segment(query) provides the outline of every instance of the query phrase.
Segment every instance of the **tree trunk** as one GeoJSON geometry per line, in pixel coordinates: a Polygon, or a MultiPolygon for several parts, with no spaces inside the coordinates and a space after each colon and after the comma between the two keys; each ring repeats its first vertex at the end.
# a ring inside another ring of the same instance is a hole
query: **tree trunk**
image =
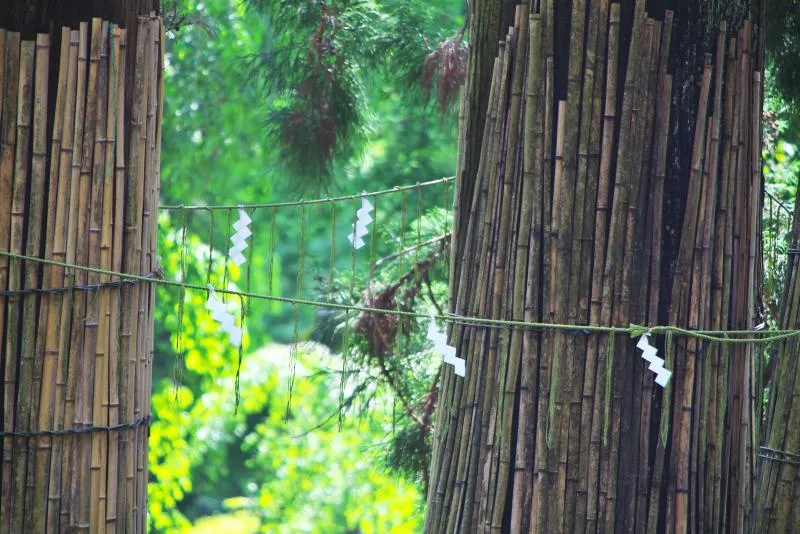
{"type": "Polygon", "coordinates": [[[159,0],[66,2],[11,0],[0,11],[0,356],[0,374],[3,382],[0,532],[144,532],[146,528],[148,435],[154,286],[123,282],[106,272],[124,272],[145,276],[156,270],[155,222],[159,177],[163,29],[157,16],[159,0]]]}
{"type": "Polygon", "coordinates": [[[694,330],[750,330],[755,323],[759,293],[760,131],[762,48],[759,30],[763,9],[761,2],[631,2],[542,0],[518,7],[512,22],[497,25],[503,5],[499,0],[470,2],[472,47],[462,115],[451,286],[452,314],[502,321],[558,324],[558,328],[478,326],[454,319],[450,339],[469,366],[465,380],[446,373],[438,405],[425,532],[744,532],[750,523],[760,402],[756,382],[759,361],[753,346],[720,342],[654,329],[651,341],[674,375],[666,388],[657,387],[631,336],[609,333],[609,327],[627,328],[629,324],[668,325],[694,330]],[[496,58],[489,43],[500,41],[496,58]]]}

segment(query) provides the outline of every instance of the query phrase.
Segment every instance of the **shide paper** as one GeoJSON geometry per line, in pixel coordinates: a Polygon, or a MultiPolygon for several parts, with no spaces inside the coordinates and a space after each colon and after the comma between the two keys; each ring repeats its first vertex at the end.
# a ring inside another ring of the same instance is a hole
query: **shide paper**
{"type": "Polygon", "coordinates": [[[242,253],[247,247],[247,240],[252,234],[248,226],[252,222],[250,218],[243,209],[239,208],[239,218],[233,227],[236,231],[230,239],[233,245],[229,250],[229,255],[232,261],[238,266],[242,265],[246,260],[242,253]]]}
{"type": "Polygon", "coordinates": [[[220,324],[219,328],[224,332],[228,334],[230,343],[237,348],[241,345],[243,333],[242,329],[235,324],[235,319],[234,314],[230,313],[226,305],[219,300],[213,287],[208,285],[209,297],[206,304],[206,309],[210,311],[212,318],[220,324]]]}
{"type": "Polygon", "coordinates": [[[428,339],[434,344],[434,349],[442,355],[443,362],[447,364],[453,365],[454,369],[456,375],[463,377],[465,376],[465,359],[456,357],[456,348],[447,344],[447,338],[445,334],[439,330],[433,317],[431,317],[428,333],[428,339]]]}
{"type": "Polygon", "coordinates": [[[658,357],[657,353],[657,349],[649,344],[646,334],[641,336],[639,341],[637,347],[643,351],[642,358],[649,362],[649,370],[656,374],[655,383],[659,385],[663,388],[665,388],[671,377],[672,372],[664,368],[664,360],[658,357]]]}
{"type": "Polygon", "coordinates": [[[362,198],[362,207],[356,212],[357,218],[353,226],[353,232],[347,236],[348,239],[356,250],[362,248],[365,244],[363,239],[368,233],[367,227],[373,220],[370,214],[373,209],[373,207],[367,199],[365,195],[362,198]]]}

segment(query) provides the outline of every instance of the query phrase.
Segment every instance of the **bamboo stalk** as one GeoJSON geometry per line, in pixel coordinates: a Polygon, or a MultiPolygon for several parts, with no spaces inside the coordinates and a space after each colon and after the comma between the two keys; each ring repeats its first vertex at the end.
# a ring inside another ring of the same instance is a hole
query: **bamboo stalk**
{"type": "MultiPolygon", "coordinates": [[[[462,532],[467,531],[471,523],[472,509],[471,505],[475,497],[475,478],[469,475],[475,471],[478,458],[481,426],[472,422],[482,420],[480,407],[475,399],[484,379],[483,358],[478,357],[477,346],[484,333],[471,328],[464,331],[462,346],[466,348],[467,361],[469,366],[465,408],[465,412],[471,412],[470,416],[464,419],[459,450],[459,461],[456,478],[457,482],[453,502],[461,502],[461,488],[466,487],[463,505],[454,518],[456,524],[460,523],[462,532]]],[[[498,142],[495,138],[498,108],[500,101],[501,74],[504,70],[504,42],[495,64],[484,132],[484,145],[478,168],[480,186],[474,189],[474,221],[483,221],[491,205],[494,189],[490,181],[491,174],[490,148],[498,142]]],[[[475,261],[470,270],[474,277],[476,286],[481,292],[485,266],[484,262],[475,261]]],[[[483,232],[474,230],[478,235],[475,258],[484,257],[488,253],[489,243],[483,232]]],[[[457,308],[463,313],[466,309],[466,293],[460,293],[457,308]]],[[[468,276],[466,270],[462,270],[462,279],[468,276]]],[[[470,303],[469,312],[475,310],[474,304],[470,303]]]]}
{"type": "MultiPolygon", "coordinates": [[[[126,75],[127,37],[126,30],[115,27],[113,55],[117,58],[116,82],[113,87],[114,100],[109,100],[114,107],[114,121],[109,124],[109,135],[114,137],[114,145],[107,148],[107,161],[114,161],[113,168],[114,207],[112,221],[112,270],[121,272],[125,244],[123,240],[124,231],[125,157],[125,112],[124,91],[126,75]]],[[[120,407],[121,371],[125,365],[120,338],[122,289],[111,290],[110,303],[109,374],[108,425],[113,426],[120,423],[120,407]]],[[[124,481],[120,480],[120,473],[124,472],[120,461],[123,457],[119,433],[114,431],[109,437],[108,470],[108,497],[106,509],[106,523],[108,532],[113,533],[120,527],[118,523],[120,516],[124,517],[124,511],[119,508],[124,501],[118,494],[125,489],[124,481]]]]}
{"type": "MultiPolygon", "coordinates": [[[[91,197],[89,221],[89,243],[88,266],[95,268],[104,268],[103,262],[109,251],[103,240],[104,220],[109,209],[106,199],[105,183],[106,167],[105,155],[107,142],[106,133],[108,112],[107,89],[109,84],[108,65],[108,22],[93,19],[93,42],[90,60],[90,80],[92,75],[91,68],[96,67],[96,91],[96,113],[93,120],[94,134],[91,177],[91,197]]],[[[87,382],[87,412],[85,416],[87,423],[96,426],[104,425],[103,408],[108,386],[104,327],[105,310],[108,294],[106,290],[99,289],[87,294],[87,307],[83,361],[88,365],[84,372],[87,382]]],[[[105,475],[103,466],[106,435],[94,431],[88,438],[90,469],[90,494],[88,522],[91,531],[103,531],[105,524],[105,475]]],[[[89,272],[88,284],[95,285],[105,282],[107,277],[89,272]]]]}
{"type": "MultiPolygon", "coordinates": [[[[442,486],[437,496],[449,503],[460,503],[466,485],[464,472],[466,468],[466,455],[470,441],[469,437],[472,418],[461,418],[457,424],[459,428],[453,435],[457,443],[453,442],[453,453],[458,449],[458,461],[455,472],[452,476],[454,481],[452,496],[443,494],[447,493],[447,487],[442,486]]],[[[465,251],[472,251],[473,241],[469,236],[475,236],[476,221],[482,221],[483,217],[478,214],[482,204],[479,200],[485,192],[484,183],[484,175],[488,150],[486,144],[483,144],[479,163],[477,181],[471,201],[471,216],[466,230],[468,238],[464,243],[465,251]]],[[[448,373],[444,378],[446,399],[448,403],[452,421],[456,421],[455,407],[458,403],[461,395],[474,395],[477,360],[467,358],[468,369],[467,374],[468,385],[459,392],[453,376],[448,373]]],[[[454,300],[455,309],[464,312],[466,281],[476,275],[477,263],[463,260],[473,252],[468,252],[462,260],[463,264],[459,267],[461,280],[464,284],[454,300]]],[[[484,123],[484,138],[493,130],[493,109],[496,104],[496,92],[495,88],[498,77],[498,59],[493,66],[492,83],[487,110],[487,119],[484,123]]],[[[449,510],[445,517],[443,513],[436,519],[443,522],[437,528],[442,528],[445,524],[449,530],[455,530],[457,525],[461,520],[462,509],[459,505],[453,506],[449,504],[442,506],[437,502],[436,504],[449,510]]],[[[460,325],[453,325],[451,332],[452,343],[460,347],[462,354],[470,352],[471,331],[461,329],[460,325]]],[[[426,519],[426,532],[435,531],[431,528],[430,515],[426,519]]],[[[441,427],[444,421],[439,418],[437,432],[441,427]]],[[[438,451],[434,451],[434,459],[440,458],[438,451]]],[[[467,411],[468,407],[464,405],[463,412],[467,411]]]]}
{"type": "MultiPolygon", "coordinates": [[[[148,152],[147,157],[149,203],[145,204],[143,217],[148,223],[144,225],[149,230],[144,234],[145,240],[142,247],[146,249],[146,260],[143,272],[153,272],[156,268],[156,257],[157,243],[156,239],[159,181],[159,174],[157,170],[159,165],[160,118],[163,105],[162,67],[161,60],[163,54],[161,50],[163,29],[156,14],[151,11],[148,32],[150,49],[149,86],[147,125],[148,152]]],[[[151,284],[145,287],[148,295],[143,347],[142,370],[143,376],[140,398],[144,418],[150,416],[151,367],[153,355],[155,285],[151,284]]],[[[140,433],[139,474],[141,508],[140,531],[147,532],[147,489],[148,473],[147,468],[149,431],[144,427],[140,433]]]]}
{"type": "MultiPolygon", "coordinates": [[[[661,398],[661,405],[660,422],[656,447],[655,464],[651,478],[649,506],[646,521],[648,533],[655,533],[658,526],[659,514],[667,440],[669,436],[669,429],[666,423],[671,419],[671,414],[673,383],[665,388],[661,398]]],[[[663,190],[666,171],[666,163],[670,109],[670,99],[672,91],[672,79],[671,75],[665,75],[660,93],[657,114],[659,127],[656,136],[656,191],[663,190]]],[[[663,206],[661,202],[656,201],[654,212],[654,219],[658,222],[662,218],[660,210],[663,206]]],[[[652,254],[653,271],[659,272],[661,262],[658,254],[652,254]]],[[[660,242],[659,232],[654,230],[653,246],[660,242]]],[[[665,352],[671,351],[671,347],[665,345],[665,352]]]]}
{"type": "MultiPolygon", "coordinates": [[[[602,322],[603,294],[603,276],[607,246],[607,230],[609,222],[609,201],[611,190],[611,173],[613,157],[614,132],[617,120],[617,78],[619,53],[620,5],[612,2],[608,25],[608,43],[605,99],[603,117],[603,126],[595,223],[595,241],[589,323],[593,325],[606,324],[602,322]]],[[[582,456],[588,457],[588,468],[586,484],[587,500],[586,529],[591,532],[597,527],[599,498],[597,481],[600,467],[603,421],[602,423],[605,393],[601,379],[606,373],[605,352],[602,348],[602,338],[607,336],[598,336],[589,343],[587,358],[587,370],[585,375],[583,411],[587,414],[590,424],[590,435],[582,456]]]]}
{"type": "MultiPolygon", "coordinates": [[[[621,324],[624,319],[623,310],[623,283],[625,263],[626,226],[630,198],[635,198],[631,193],[631,155],[635,141],[631,132],[635,130],[634,103],[636,99],[642,62],[643,32],[645,21],[643,4],[637,4],[635,8],[630,54],[625,79],[621,113],[616,175],[614,184],[605,264],[603,274],[602,304],[600,312],[601,325],[621,324]],[[624,271],[618,274],[621,266],[624,271]]],[[[622,375],[619,370],[628,364],[606,349],[607,354],[603,354],[604,346],[600,345],[600,358],[612,360],[604,363],[607,378],[604,385],[603,414],[603,444],[601,448],[598,511],[598,520],[605,530],[613,530],[616,519],[616,499],[617,467],[615,459],[619,453],[623,390],[622,375]]],[[[617,340],[611,339],[608,345],[616,344],[617,340]]],[[[624,356],[628,351],[621,351],[624,356]]]]}
{"type": "MultiPolygon", "coordinates": [[[[40,213],[27,214],[26,192],[31,148],[35,42],[23,40],[20,46],[20,59],[16,125],[17,129],[13,186],[11,190],[11,226],[9,250],[18,254],[25,254],[24,231],[25,219],[29,214],[36,223],[40,217],[40,213]]],[[[19,373],[12,372],[11,377],[16,376],[16,394],[11,400],[12,406],[16,405],[14,420],[14,430],[30,430],[30,395],[33,371],[32,353],[33,333],[26,324],[34,307],[21,296],[9,297],[6,348],[6,362],[13,361],[19,373]]],[[[28,444],[26,439],[18,437],[13,440],[13,467],[8,472],[12,478],[10,532],[22,532],[25,521],[25,481],[28,444]]],[[[35,266],[24,264],[20,261],[10,261],[8,288],[13,291],[23,289],[28,281],[28,270],[34,270],[35,266]]],[[[10,377],[6,375],[7,386],[10,377]]]]}
{"type": "MultiPolygon", "coordinates": [[[[6,46],[7,30],[0,28],[0,94],[4,94],[6,70],[6,46]]],[[[0,124],[2,124],[3,109],[4,103],[0,101],[0,124]]]]}
{"type": "MultiPolygon", "coordinates": [[[[500,437],[498,474],[493,513],[491,520],[491,530],[502,529],[512,458],[512,420],[515,409],[520,360],[521,338],[518,333],[509,341],[510,355],[501,359],[508,362],[508,368],[499,375],[498,401],[500,414],[499,433],[500,437]]],[[[518,37],[516,41],[515,60],[511,96],[510,117],[506,153],[509,160],[514,162],[518,160],[521,139],[524,138],[524,123],[522,119],[524,82],[526,71],[529,29],[527,8],[519,5],[517,9],[520,19],[518,37]]],[[[507,188],[517,188],[516,194],[522,197],[522,208],[519,217],[521,221],[508,222],[512,229],[520,225],[516,254],[517,263],[514,272],[514,280],[508,280],[515,287],[523,287],[527,268],[527,250],[530,233],[530,219],[532,207],[530,199],[525,197],[525,183],[524,178],[514,165],[510,170],[507,166],[504,181],[507,188]]],[[[506,299],[514,304],[512,316],[522,318],[524,311],[524,294],[519,294],[516,299],[506,299]]],[[[513,249],[502,254],[514,255],[513,249]]],[[[517,204],[514,199],[510,199],[513,205],[517,204]]]]}
{"type": "MultiPolygon", "coordinates": [[[[99,262],[97,247],[97,239],[93,215],[99,208],[100,200],[96,197],[101,193],[94,185],[92,180],[93,160],[98,119],[98,109],[102,109],[101,99],[87,97],[81,159],[80,163],[77,231],[79,235],[76,241],[76,262],[81,265],[97,266],[99,262]]],[[[79,427],[90,426],[92,421],[92,408],[94,373],[94,359],[98,323],[97,314],[97,295],[82,292],[76,297],[78,301],[73,331],[73,344],[78,345],[71,355],[78,360],[74,426],[79,427]]],[[[91,487],[91,433],[77,435],[73,467],[76,476],[72,479],[71,494],[71,519],[73,528],[87,530],[90,526],[92,492],[85,489],[91,487]]],[[[87,90],[87,95],[98,95],[101,77],[100,56],[104,37],[101,20],[95,17],[91,22],[87,90]]],[[[80,271],[74,274],[78,282],[83,285],[97,283],[96,275],[80,271]]]]}
{"type": "MultiPolygon", "coordinates": [[[[591,52],[591,36],[585,35],[587,7],[583,1],[572,3],[572,14],[570,24],[570,45],[567,84],[567,113],[565,117],[564,172],[565,194],[558,197],[562,204],[557,211],[560,218],[557,248],[557,271],[563,275],[563,281],[559,286],[559,293],[565,297],[557,300],[556,321],[574,324],[578,322],[581,265],[580,256],[583,243],[583,205],[586,188],[586,174],[579,170],[580,153],[589,129],[590,105],[590,91],[586,86],[594,75],[585,63],[585,56],[591,52]],[[558,310],[559,300],[562,310],[558,310]]],[[[552,369],[564,373],[551,380],[551,390],[562,381],[564,386],[557,389],[562,393],[556,404],[556,418],[553,436],[558,436],[558,495],[565,495],[563,503],[558,499],[560,514],[564,516],[559,522],[558,531],[571,532],[574,528],[574,510],[576,506],[577,476],[567,459],[579,450],[578,429],[570,424],[577,423],[579,415],[575,408],[579,406],[582,392],[576,385],[582,384],[583,367],[575,364],[576,353],[575,336],[569,336],[560,341],[566,344],[566,356],[563,360],[563,370],[559,364],[552,369]]]]}
{"type": "MultiPolygon", "coordinates": [[[[82,202],[82,190],[81,171],[84,154],[84,123],[87,113],[87,81],[89,36],[87,23],[81,23],[78,36],[77,97],[75,112],[70,180],[69,225],[67,231],[67,245],[66,256],[68,264],[76,264],[79,256],[79,240],[85,238],[85,232],[78,235],[79,220],[86,211],[85,202],[82,202]]],[[[71,426],[75,424],[79,371],[79,355],[82,349],[82,315],[85,311],[85,299],[72,292],[64,301],[65,307],[62,311],[62,317],[71,328],[65,334],[64,344],[67,352],[65,359],[67,365],[64,408],[64,424],[71,426]]],[[[71,435],[66,441],[62,469],[60,532],[67,532],[75,521],[74,512],[77,512],[77,506],[73,505],[74,497],[73,484],[77,476],[77,438],[71,435]]],[[[69,286],[81,283],[79,277],[80,273],[73,269],[67,269],[65,275],[65,283],[69,286]]]]}
{"type": "MultiPolygon", "coordinates": [[[[29,256],[40,256],[46,240],[47,213],[45,203],[48,187],[46,172],[47,160],[47,137],[48,85],[50,42],[49,35],[39,34],[34,45],[34,62],[32,90],[32,105],[30,126],[31,145],[26,242],[25,253],[29,256]]],[[[23,307],[22,343],[19,364],[19,394],[17,410],[19,427],[32,431],[38,430],[39,400],[43,362],[43,354],[38,350],[42,346],[38,339],[38,325],[40,297],[35,293],[24,298],[23,307]]],[[[37,487],[34,470],[37,441],[24,440],[28,458],[26,467],[22,469],[25,478],[24,523],[31,526],[34,522],[34,511],[35,491],[37,487]]],[[[29,289],[38,288],[42,265],[30,261],[25,267],[24,288],[29,289]]]]}
{"type": "MultiPolygon", "coordinates": [[[[523,172],[523,188],[533,188],[532,194],[522,196],[523,207],[520,216],[520,223],[523,227],[517,242],[517,269],[514,286],[519,287],[525,286],[525,275],[532,277],[525,289],[524,299],[517,300],[513,316],[519,320],[530,320],[535,296],[531,292],[538,281],[538,247],[535,253],[530,243],[539,241],[539,225],[535,205],[541,198],[541,177],[538,173],[536,142],[540,120],[541,75],[542,59],[541,52],[542,40],[541,15],[535,14],[530,17],[530,36],[529,41],[524,125],[523,172]]],[[[534,403],[533,399],[534,385],[532,374],[536,368],[536,350],[532,337],[517,330],[513,330],[510,348],[511,354],[522,352],[520,394],[519,419],[522,423],[518,425],[516,435],[515,468],[513,484],[513,500],[511,514],[511,529],[518,532],[527,531],[529,527],[529,519],[525,513],[527,506],[527,489],[532,481],[533,424],[528,423],[533,421],[534,403]]]]}
{"type": "MultiPolygon", "coordinates": [[[[2,153],[0,157],[0,191],[11,192],[14,184],[14,161],[17,131],[17,106],[19,91],[20,61],[20,35],[15,32],[7,32],[6,37],[4,108],[2,120],[2,153]]],[[[3,440],[2,499],[0,503],[0,519],[2,523],[2,530],[11,532],[12,505],[13,439],[7,435],[3,440]]],[[[6,351],[4,361],[4,431],[9,432],[14,430],[14,408],[16,393],[16,359],[10,351],[6,351]]],[[[0,198],[0,243],[10,251],[12,222],[12,196],[4,193],[0,198]]],[[[6,257],[0,259],[0,289],[12,289],[11,281],[10,262],[6,257]]],[[[0,297],[0,324],[8,324],[12,316],[10,312],[6,318],[6,305],[15,306],[16,302],[10,298],[0,297]]],[[[6,348],[8,341],[4,336],[7,331],[10,338],[13,330],[0,328],[0,346],[6,348]]]]}
{"type": "MultiPolygon", "coordinates": [[[[493,300],[494,276],[497,271],[495,267],[497,259],[497,234],[499,233],[500,219],[494,216],[502,205],[502,183],[499,178],[502,155],[505,106],[505,97],[502,101],[502,114],[496,122],[494,138],[496,142],[490,163],[490,194],[489,205],[493,207],[488,211],[485,221],[488,250],[485,272],[481,279],[483,283],[480,293],[481,297],[478,306],[478,311],[487,314],[494,313],[493,300]]],[[[481,413],[480,447],[478,464],[476,468],[478,479],[476,483],[476,499],[480,504],[476,521],[478,525],[485,525],[487,516],[487,492],[491,482],[489,470],[493,444],[494,434],[491,430],[492,420],[492,402],[494,398],[494,392],[491,388],[495,381],[497,361],[495,357],[487,357],[486,362],[486,372],[483,383],[485,391],[481,413]]],[[[499,95],[506,95],[509,75],[511,71],[511,40],[514,32],[510,32],[503,46],[508,57],[503,63],[503,69],[500,79],[499,95]]],[[[477,347],[481,347],[481,354],[485,354],[486,349],[496,355],[497,332],[488,332],[484,329],[481,333],[481,338],[477,347]]]]}
{"type": "MultiPolygon", "coordinates": [[[[60,312],[60,295],[44,294],[41,299],[39,326],[37,337],[36,356],[42,360],[41,374],[34,375],[38,385],[33,387],[33,394],[38,396],[37,429],[53,429],[53,415],[58,351],[53,346],[53,334],[48,335],[48,331],[55,333],[55,323],[60,320],[55,313],[60,312]]],[[[33,505],[32,527],[35,532],[45,531],[47,519],[47,504],[50,462],[53,445],[49,435],[37,438],[34,481],[33,487],[38,489],[29,500],[33,505]]],[[[50,153],[59,155],[63,131],[65,100],[67,96],[69,49],[69,30],[62,27],[59,66],[59,72],[52,139],[50,153]]],[[[59,171],[60,157],[51,157],[47,198],[51,206],[58,206],[59,193],[63,194],[63,185],[59,191],[59,171]]],[[[51,216],[47,218],[45,237],[44,258],[55,259],[53,253],[58,225],[56,210],[51,210],[51,216]]],[[[47,287],[55,287],[58,271],[53,266],[44,267],[43,284],[47,287]]]]}
{"type": "MultiPolygon", "coordinates": [[[[56,233],[53,246],[53,259],[69,262],[67,247],[67,230],[69,225],[72,160],[73,156],[76,112],[78,105],[77,84],[79,32],[73,30],[69,32],[69,69],[67,73],[66,100],[64,111],[61,146],[59,150],[58,197],[56,208],[56,233]]],[[[60,301],[54,304],[51,315],[48,319],[48,330],[46,336],[46,351],[55,351],[57,355],[55,373],[53,429],[64,429],[66,395],[69,333],[71,329],[69,307],[71,303],[71,295],[61,295],[60,301]]],[[[52,531],[58,531],[61,507],[63,460],[69,456],[65,452],[65,439],[55,440],[51,456],[48,493],[47,526],[52,531]]],[[[53,285],[66,283],[65,270],[62,268],[53,272],[53,285]]]]}
{"type": "MultiPolygon", "coordinates": [[[[125,185],[125,215],[124,240],[126,248],[123,258],[124,273],[134,273],[140,271],[143,201],[143,193],[145,174],[144,160],[145,152],[144,142],[146,113],[145,74],[144,64],[146,45],[143,37],[146,33],[145,19],[140,17],[138,24],[134,69],[133,103],[131,109],[131,135],[128,162],[128,178],[125,185]]],[[[120,411],[128,422],[136,420],[135,403],[135,390],[139,349],[138,336],[138,314],[141,291],[138,285],[123,286],[121,306],[121,319],[122,323],[120,349],[125,365],[121,367],[120,390],[121,394],[120,411]]],[[[125,459],[126,487],[121,499],[121,505],[126,523],[120,526],[123,532],[135,532],[138,511],[134,484],[136,469],[137,429],[130,429],[121,434],[121,454],[125,459]]]]}

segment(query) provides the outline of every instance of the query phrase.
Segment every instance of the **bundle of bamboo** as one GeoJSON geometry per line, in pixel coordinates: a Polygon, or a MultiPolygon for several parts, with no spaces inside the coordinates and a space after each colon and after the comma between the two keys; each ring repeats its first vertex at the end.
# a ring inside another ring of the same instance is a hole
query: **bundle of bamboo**
{"type": "MultiPolygon", "coordinates": [[[[2,357],[3,390],[0,532],[144,532],[146,513],[147,447],[154,289],[94,273],[5,257],[0,260],[0,346],[2,357]]],[[[75,30],[62,28],[60,42],[51,44],[49,35],[38,35],[36,42],[22,41],[17,33],[0,30],[0,137],[3,143],[0,164],[0,250],[116,272],[147,274],[155,270],[155,218],[159,179],[163,31],[160,20],[153,15],[140,19],[134,57],[132,106],[126,110],[126,31],[97,18],[75,30]]]]}
{"type": "MultiPolygon", "coordinates": [[[[800,531],[800,368],[797,356],[800,352],[800,344],[796,338],[781,343],[775,352],[769,402],[765,418],[764,445],[761,449],[756,512],[756,532],[766,532],[784,534],[800,531]]],[[[796,200],[784,288],[779,314],[781,328],[800,328],[800,196],[796,200]]]]}
{"type": "MultiPolygon", "coordinates": [[[[475,182],[457,189],[475,191],[453,239],[453,314],[497,319],[577,325],[616,326],[665,323],[692,329],[750,329],[756,314],[761,196],[761,77],[750,22],[730,36],[724,22],[719,28],[714,57],[706,55],[695,125],[692,165],[684,191],[665,193],[673,78],[667,71],[673,18],[669,11],[662,21],[647,18],[643,2],[635,2],[632,19],[622,26],[620,3],[574,1],[569,17],[569,48],[554,51],[555,7],[550,0],[531,13],[522,5],[496,59],[477,175],[457,178],[475,182]],[[662,252],[665,213],[684,218],[677,251],[662,252]],[[566,65],[566,98],[560,100],[554,77],[566,65]]],[[[755,349],[745,344],[713,344],[693,338],[658,340],[674,379],[664,390],[656,387],[632,340],[617,335],[560,329],[544,331],[486,328],[455,323],[449,339],[468,363],[465,381],[446,371],[437,416],[425,532],[744,532],[750,520],[758,410],[755,349]]]]}

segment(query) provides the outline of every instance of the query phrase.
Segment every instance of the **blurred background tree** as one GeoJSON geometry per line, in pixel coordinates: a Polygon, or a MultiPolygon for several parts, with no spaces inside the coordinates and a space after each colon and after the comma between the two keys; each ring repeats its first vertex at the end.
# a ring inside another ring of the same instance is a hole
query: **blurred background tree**
{"type": "MultiPolygon", "coordinates": [[[[248,300],[245,343],[241,354],[230,347],[204,308],[206,294],[158,288],[151,443],[150,526],[152,532],[408,532],[419,531],[438,361],[423,337],[427,324],[381,322],[379,317],[319,312],[265,301],[248,300]],[[376,331],[391,334],[390,346],[376,346],[376,331]],[[291,350],[296,330],[300,338],[317,340],[291,350]],[[296,372],[289,415],[287,381],[296,372]],[[349,372],[342,383],[342,352],[347,353],[349,372]],[[348,327],[351,337],[345,345],[341,333],[348,327]]],[[[163,205],[264,203],[386,189],[452,175],[455,169],[456,103],[466,50],[463,39],[465,5],[462,0],[425,2],[177,0],[162,6],[170,30],[168,37],[161,199],[163,205]]],[[[337,218],[333,230],[328,209],[255,211],[252,260],[239,269],[225,261],[231,216],[203,212],[163,211],[160,218],[160,259],[167,278],[225,286],[281,296],[369,302],[426,312],[446,303],[448,191],[437,188],[434,195],[388,195],[377,199],[370,259],[386,258],[379,268],[356,268],[345,236],[350,230],[350,215],[337,218]],[[433,242],[406,255],[392,257],[404,244],[433,242]]]]}

